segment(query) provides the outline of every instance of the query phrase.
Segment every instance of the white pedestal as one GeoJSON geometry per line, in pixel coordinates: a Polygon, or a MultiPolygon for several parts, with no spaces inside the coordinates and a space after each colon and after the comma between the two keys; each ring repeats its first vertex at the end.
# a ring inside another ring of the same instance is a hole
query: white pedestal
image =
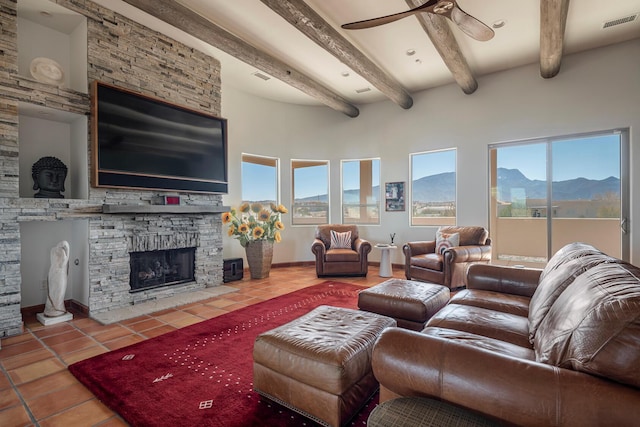
{"type": "Polygon", "coordinates": [[[73,316],[71,313],[67,312],[65,314],[55,317],[48,317],[43,314],[45,313],[37,313],[36,316],[37,320],[42,324],[46,326],[60,323],[72,320],[73,316]]]}
{"type": "Polygon", "coordinates": [[[392,277],[392,266],[390,257],[390,253],[391,249],[395,249],[398,247],[394,245],[375,245],[375,248],[379,249],[381,252],[379,275],[381,277],[392,277]]]}

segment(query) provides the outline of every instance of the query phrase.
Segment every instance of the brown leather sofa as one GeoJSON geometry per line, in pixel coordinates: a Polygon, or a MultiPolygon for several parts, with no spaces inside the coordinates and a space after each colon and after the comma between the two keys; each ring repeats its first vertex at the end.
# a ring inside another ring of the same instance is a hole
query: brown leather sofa
{"type": "Polygon", "coordinates": [[[381,384],[380,401],[409,396],[431,397],[465,408],[506,425],[539,426],[637,426],[640,419],[640,268],[609,256],[586,244],[574,243],[566,246],[553,256],[544,270],[514,268],[480,264],[469,266],[467,288],[454,295],[448,305],[433,316],[421,332],[391,327],[383,333],[375,344],[372,363],[374,374],[381,384]]]}
{"type": "Polygon", "coordinates": [[[321,225],[316,228],[314,241],[311,248],[312,251],[315,255],[317,277],[338,276],[366,276],[368,271],[368,254],[371,252],[372,246],[367,240],[360,238],[357,225],[327,224],[329,225],[321,225]],[[347,231],[351,231],[351,248],[337,249],[331,247],[331,229],[341,234],[347,231]]]}
{"type": "Polygon", "coordinates": [[[416,241],[407,243],[402,247],[405,255],[405,277],[410,280],[416,280],[440,284],[452,289],[465,286],[465,277],[466,269],[473,263],[489,263],[491,259],[491,241],[488,235],[488,231],[484,227],[470,226],[452,226],[448,227],[442,227],[438,230],[443,233],[459,233],[459,245],[446,250],[441,254],[436,252],[436,240],[428,241],[416,241]]]}

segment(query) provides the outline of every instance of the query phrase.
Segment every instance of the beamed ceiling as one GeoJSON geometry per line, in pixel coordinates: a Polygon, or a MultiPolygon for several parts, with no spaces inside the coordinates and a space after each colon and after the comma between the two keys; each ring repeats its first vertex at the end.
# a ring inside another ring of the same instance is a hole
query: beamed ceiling
{"type": "Polygon", "coordinates": [[[424,0],[93,0],[100,4],[189,45],[211,54],[221,61],[223,82],[261,97],[298,104],[324,105],[351,117],[359,115],[359,105],[388,99],[403,109],[411,108],[415,92],[455,82],[465,94],[471,97],[481,84],[483,75],[533,63],[539,63],[540,74],[531,78],[552,78],[562,71],[562,56],[640,37],[640,0],[458,0],[459,7],[494,29],[495,35],[490,41],[473,40],[446,18],[432,14],[422,13],[374,28],[344,31],[342,24],[404,11],[423,4],[424,0]]]}

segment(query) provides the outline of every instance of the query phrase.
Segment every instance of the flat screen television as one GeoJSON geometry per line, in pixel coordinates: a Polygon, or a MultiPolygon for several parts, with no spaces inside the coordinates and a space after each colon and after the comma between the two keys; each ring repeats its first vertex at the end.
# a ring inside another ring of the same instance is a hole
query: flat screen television
{"type": "Polygon", "coordinates": [[[100,82],[94,81],[92,87],[92,186],[102,187],[209,193],[228,193],[227,134],[227,120],[221,118],[100,82]]]}

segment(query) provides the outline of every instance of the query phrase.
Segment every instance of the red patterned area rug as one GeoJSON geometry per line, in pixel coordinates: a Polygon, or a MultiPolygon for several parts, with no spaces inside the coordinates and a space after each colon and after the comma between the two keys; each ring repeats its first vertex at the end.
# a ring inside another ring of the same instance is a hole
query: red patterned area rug
{"type": "MultiPolygon", "coordinates": [[[[258,334],[290,321],[321,305],[355,308],[357,303],[357,293],[364,288],[354,285],[329,281],[238,310],[152,339],[69,365],[70,372],[104,403],[119,414],[132,426],[274,426],[317,426],[314,422],[288,409],[259,396],[253,389],[252,356],[253,343],[258,334]]],[[[364,426],[369,413],[377,403],[377,394],[354,419],[352,425],[364,426]]]]}

